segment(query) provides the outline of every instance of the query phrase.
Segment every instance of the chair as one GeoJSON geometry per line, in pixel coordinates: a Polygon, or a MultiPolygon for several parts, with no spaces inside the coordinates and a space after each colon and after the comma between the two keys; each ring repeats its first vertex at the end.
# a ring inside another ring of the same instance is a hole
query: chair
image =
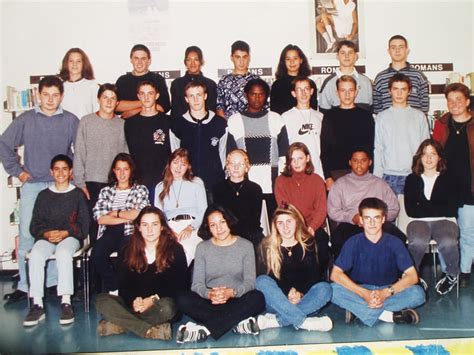
{"type": "Polygon", "coordinates": [[[266,202],[263,198],[262,200],[262,209],[260,219],[260,224],[264,235],[267,236],[269,235],[271,231],[270,226],[267,210],[266,202]]]}
{"type": "MultiPolygon", "coordinates": [[[[89,301],[89,283],[88,260],[88,251],[90,247],[90,241],[88,235],[84,241],[83,246],[76,251],[73,255],[73,261],[82,271],[82,276],[84,296],[84,311],[88,313],[90,308],[89,301]]],[[[26,254],[25,259],[25,265],[27,276],[28,290],[30,286],[29,271],[29,260],[31,255],[31,251],[26,254]]],[[[46,260],[45,269],[48,262],[56,259],[55,253],[46,260]]],[[[28,296],[28,302],[30,302],[30,298],[28,296]]]]}
{"type": "MultiPolygon", "coordinates": [[[[439,254],[437,242],[433,239],[431,239],[428,246],[429,252],[432,253],[433,261],[433,266],[434,280],[438,279],[437,278],[437,270],[436,253],[441,259],[441,254],[439,254]]],[[[457,298],[459,298],[459,278],[458,281],[456,285],[456,290],[457,298]]],[[[441,260],[440,263],[441,265],[441,260]]]]}

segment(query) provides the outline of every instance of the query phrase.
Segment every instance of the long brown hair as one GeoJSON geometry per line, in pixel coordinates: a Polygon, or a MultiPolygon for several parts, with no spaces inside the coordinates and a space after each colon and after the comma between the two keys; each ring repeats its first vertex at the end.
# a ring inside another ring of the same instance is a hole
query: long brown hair
{"type": "Polygon", "coordinates": [[[136,170],[136,166],[130,154],[121,152],[117,154],[112,163],[112,165],[108,175],[108,182],[110,186],[114,186],[117,185],[118,181],[114,171],[116,165],[118,161],[123,161],[127,163],[128,163],[130,169],[129,186],[130,187],[132,187],[136,182],[135,172],[136,170]]]}
{"type": "Polygon", "coordinates": [[[284,169],[282,173],[283,176],[290,177],[294,174],[291,166],[292,156],[293,152],[299,150],[304,153],[306,157],[310,157],[309,161],[306,163],[306,167],[304,171],[305,175],[311,175],[314,171],[314,167],[309,150],[305,144],[300,142],[293,142],[289,147],[286,156],[286,160],[284,169]]]}
{"type": "Polygon", "coordinates": [[[423,141],[420,145],[417,151],[413,157],[412,166],[412,170],[414,174],[420,176],[424,173],[424,168],[421,159],[423,155],[424,151],[428,146],[432,146],[440,158],[437,165],[437,171],[442,175],[447,169],[446,159],[445,158],[443,149],[440,143],[430,138],[423,141]]]}
{"type": "Polygon", "coordinates": [[[68,81],[70,77],[68,66],[68,62],[70,54],[75,53],[79,53],[82,57],[82,61],[83,65],[81,74],[84,79],[92,80],[95,79],[93,69],[89,59],[86,53],[82,49],[78,48],[72,48],[68,50],[63,58],[61,67],[59,75],[62,80],[68,81]]]}
{"type": "Polygon", "coordinates": [[[186,160],[188,164],[188,168],[183,177],[183,180],[190,181],[194,180],[194,175],[192,171],[192,167],[190,162],[189,153],[187,149],[183,148],[179,148],[172,152],[169,158],[164,171],[163,186],[163,191],[159,194],[159,198],[162,203],[164,199],[167,195],[168,196],[171,186],[173,182],[173,176],[171,170],[171,162],[177,158],[181,158],[186,160]]]}
{"type": "Polygon", "coordinates": [[[175,239],[172,231],[168,225],[164,213],[159,209],[153,206],[145,206],[140,212],[134,221],[134,231],[130,240],[130,241],[124,251],[124,260],[126,264],[130,269],[140,273],[147,271],[148,267],[147,259],[145,253],[145,242],[139,229],[142,217],[147,214],[154,214],[158,216],[161,224],[161,231],[156,248],[155,264],[157,273],[162,272],[167,269],[174,260],[175,256],[173,250],[179,244],[175,239]]]}

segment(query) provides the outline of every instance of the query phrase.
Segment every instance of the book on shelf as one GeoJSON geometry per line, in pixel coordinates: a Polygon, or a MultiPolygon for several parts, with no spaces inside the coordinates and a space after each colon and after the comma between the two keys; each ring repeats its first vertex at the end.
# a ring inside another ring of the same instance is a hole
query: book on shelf
{"type": "Polygon", "coordinates": [[[38,104],[38,89],[36,85],[31,86],[33,87],[27,89],[21,90],[17,90],[15,87],[9,86],[6,87],[6,103],[4,103],[4,109],[7,111],[23,111],[31,109],[38,104]]]}

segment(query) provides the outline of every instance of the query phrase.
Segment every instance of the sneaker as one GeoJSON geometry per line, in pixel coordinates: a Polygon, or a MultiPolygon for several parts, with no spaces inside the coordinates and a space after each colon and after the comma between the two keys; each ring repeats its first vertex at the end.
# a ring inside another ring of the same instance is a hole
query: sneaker
{"type": "Polygon", "coordinates": [[[418,314],[415,310],[411,309],[406,309],[401,311],[395,312],[393,312],[393,319],[394,323],[399,324],[418,324],[420,320],[420,318],[418,314]]]}
{"type": "Polygon", "coordinates": [[[469,286],[470,276],[472,274],[468,273],[462,273],[462,271],[459,278],[461,288],[465,288],[469,286]]]}
{"type": "Polygon", "coordinates": [[[4,300],[7,300],[6,305],[14,304],[15,303],[24,300],[26,300],[28,295],[26,292],[19,290],[15,290],[14,292],[10,293],[4,295],[4,300]]]}
{"type": "Polygon", "coordinates": [[[458,277],[456,276],[446,275],[446,276],[439,280],[436,285],[436,290],[438,294],[444,295],[450,292],[458,282],[458,277]]]}
{"type": "Polygon", "coordinates": [[[30,309],[29,312],[24,321],[23,324],[26,327],[34,326],[38,324],[41,321],[45,319],[45,313],[44,308],[36,304],[33,304],[30,309]]]}
{"type": "Polygon", "coordinates": [[[321,317],[307,317],[303,323],[299,328],[304,329],[310,331],[328,331],[332,329],[333,325],[332,321],[328,316],[325,316],[321,317]]]}
{"type": "Polygon", "coordinates": [[[356,317],[355,316],[353,313],[348,310],[346,310],[345,315],[345,323],[348,324],[349,324],[354,321],[356,317]]]}
{"type": "Polygon", "coordinates": [[[166,322],[152,327],[148,329],[146,333],[145,338],[151,339],[166,340],[170,340],[172,336],[171,326],[170,323],[166,322]]]}
{"type": "Polygon", "coordinates": [[[257,324],[259,329],[261,330],[281,327],[281,326],[278,321],[276,315],[271,313],[265,313],[267,314],[259,315],[257,318],[257,324]]]}
{"type": "Polygon", "coordinates": [[[245,334],[258,335],[260,331],[258,324],[255,318],[254,317],[250,317],[246,319],[245,319],[240,322],[235,326],[232,329],[233,332],[237,334],[245,334]]]}
{"type": "Polygon", "coordinates": [[[419,277],[419,285],[424,289],[425,293],[428,291],[428,285],[427,283],[423,278],[419,277]]]}
{"type": "Polygon", "coordinates": [[[74,312],[71,304],[66,303],[62,303],[61,306],[61,313],[60,317],[59,322],[61,325],[65,325],[73,323],[75,319],[74,314],[74,312]]]}
{"type": "Polygon", "coordinates": [[[182,344],[182,343],[197,342],[202,342],[206,341],[210,333],[206,327],[198,325],[192,322],[189,322],[184,325],[181,325],[178,329],[176,336],[176,342],[182,344]]]}
{"type": "Polygon", "coordinates": [[[97,332],[99,336],[105,336],[116,335],[120,334],[125,333],[126,329],[122,327],[106,320],[102,319],[103,320],[100,320],[98,325],[97,328],[97,332]]]}

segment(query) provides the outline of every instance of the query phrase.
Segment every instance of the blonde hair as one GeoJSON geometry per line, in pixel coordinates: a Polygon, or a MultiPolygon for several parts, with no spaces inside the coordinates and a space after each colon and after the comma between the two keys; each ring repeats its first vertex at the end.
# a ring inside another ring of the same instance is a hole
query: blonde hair
{"type": "Polygon", "coordinates": [[[238,149],[234,149],[227,154],[226,159],[226,164],[225,162],[226,168],[226,172],[228,175],[227,166],[229,163],[230,165],[230,160],[232,155],[235,154],[239,154],[243,157],[246,170],[245,177],[247,177],[248,170],[249,170],[251,165],[250,162],[247,152],[245,150],[236,148],[238,149]]]}
{"type": "Polygon", "coordinates": [[[261,254],[264,260],[266,267],[266,273],[268,274],[272,273],[278,279],[280,279],[282,256],[281,250],[282,238],[277,228],[276,221],[280,215],[289,215],[295,219],[296,223],[295,238],[301,246],[303,250],[303,258],[313,237],[309,231],[305,223],[304,218],[298,209],[294,205],[288,204],[278,208],[275,212],[272,219],[270,235],[265,238],[262,243],[261,254]]]}

